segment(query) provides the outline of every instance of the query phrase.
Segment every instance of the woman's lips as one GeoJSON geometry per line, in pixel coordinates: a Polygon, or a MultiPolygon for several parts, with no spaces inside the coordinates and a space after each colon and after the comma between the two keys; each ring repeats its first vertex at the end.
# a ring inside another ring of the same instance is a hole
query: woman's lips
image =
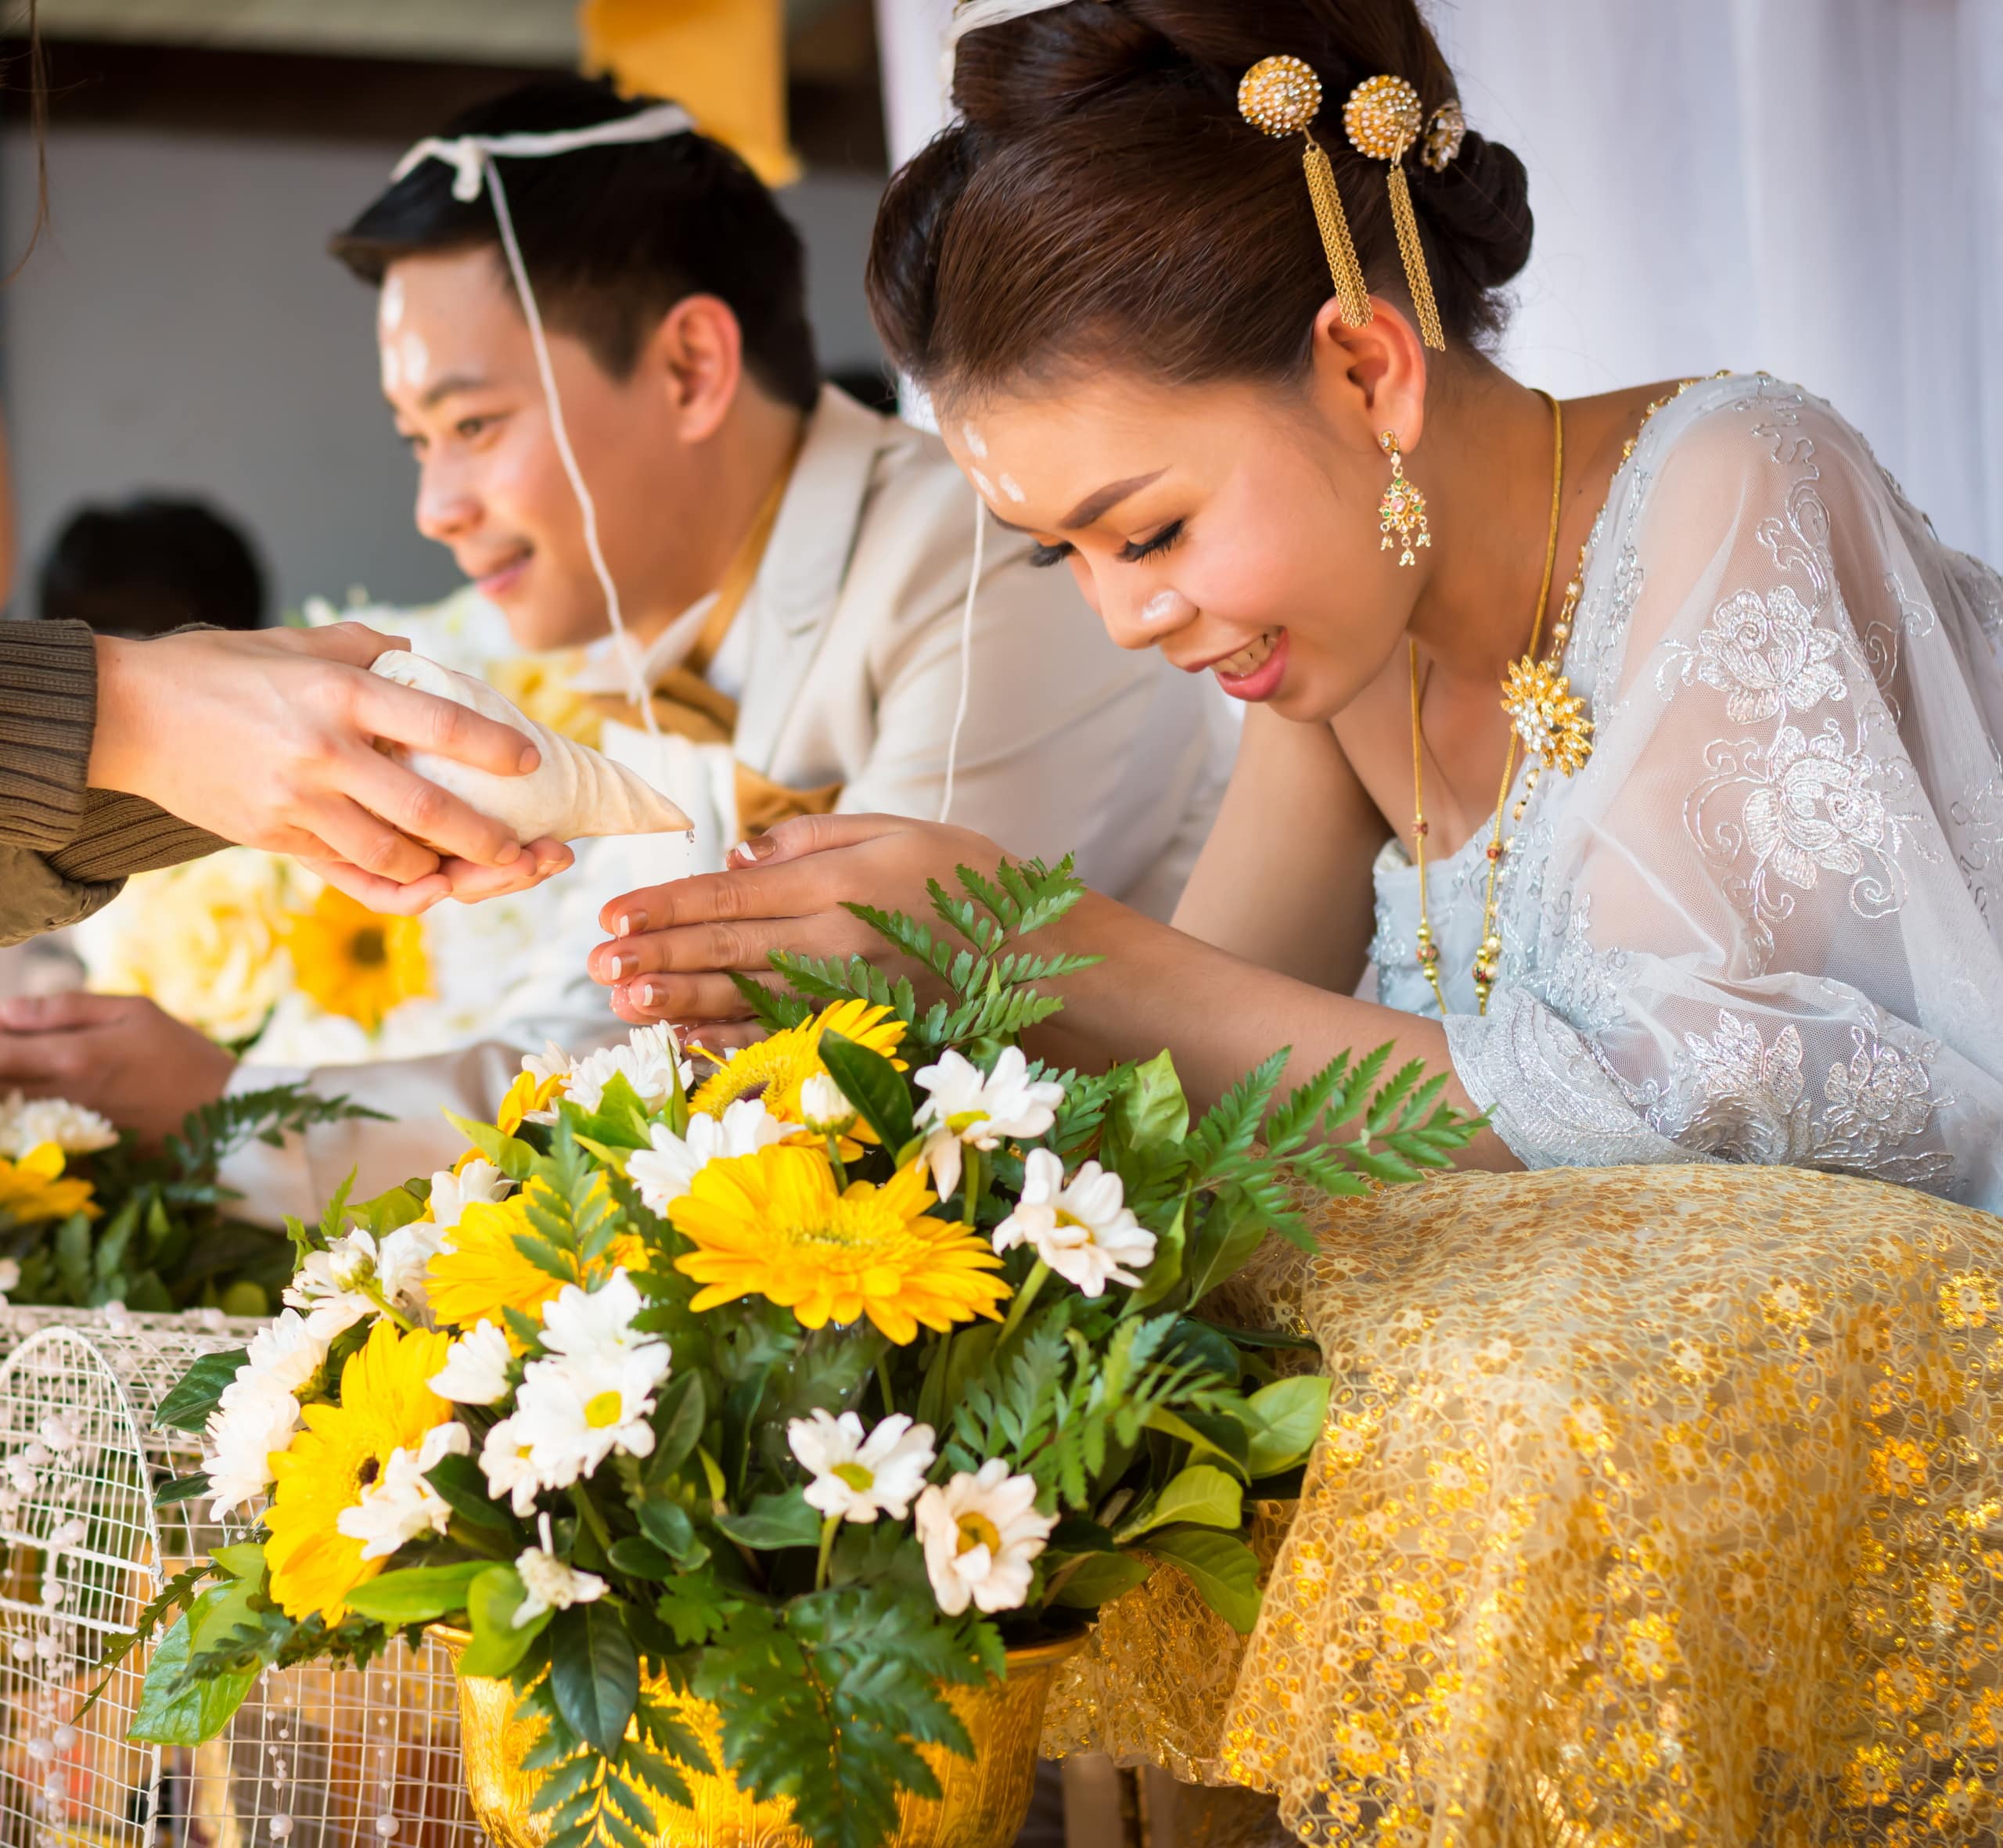
{"type": "Polygon", "coordinates": [[[1212,666],[1220,686],[1229,696],[1250,703],[1264,702],[1277,692],[1284,678],[1289,653],[1289,635],[1285,629],[1270,631],[1236,654],[1212,666]]]}
{"type": "Polygon", "coordinates": [[[507,563],[476,577],[474,582],[476,588],[489,599],[503,596],[519,584],[529,564],[530,555],[524,552],[507,563]]]}

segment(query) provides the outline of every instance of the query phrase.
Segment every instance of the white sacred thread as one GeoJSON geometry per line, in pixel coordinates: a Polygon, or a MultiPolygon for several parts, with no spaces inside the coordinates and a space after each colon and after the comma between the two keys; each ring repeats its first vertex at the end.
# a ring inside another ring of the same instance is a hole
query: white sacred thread
{"type": "Polygon", "coordinates": [[[942,58],[941,76],[946,95],[951,98],[954,81],[957,47],[959,40],[971,32],[1009,23],[1070,3],[1070,0],[966,0],[957,10],[946,31],[942,58]]]}
{"type": "Polygon", "coordinates": [[[624,625],[619,595],[601,548],[595,505],[570,444],[541,318],[515,232],[497,157],[543,158],[588,148],[642,142],[696,131],[695,120],[677,104],[663,104],[580,129],[545,133],[424,138],[408,151],[393,170],[393,181],[400,180],[426,159],[436,158],[455,169],[452,196],[466,203],[477,197],[484,179],[491,194],[503,251],[527,324],[559,457],[581,512],[587,552],[605,601],[615,643],[647,733],[658,737],[659,726],[638,648],[624,625]]]}
{"type": "Polygon", "coordinates": [[[984,566],[985,534],[989,509],[977,495],[975,500],[976,527],[970,579],[962,615],[960,653],[960,683],[955,714],[949,739],[943,796],[938,820],[943,825],[949,820],[953,800],[958,759],[962,733],[969,706],[975,606],[984,566]]]}

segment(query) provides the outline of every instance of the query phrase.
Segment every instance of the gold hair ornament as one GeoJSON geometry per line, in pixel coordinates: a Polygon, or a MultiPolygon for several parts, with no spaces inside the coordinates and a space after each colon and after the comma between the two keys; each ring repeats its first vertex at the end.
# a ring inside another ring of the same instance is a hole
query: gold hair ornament
{"type": "Polygon", "coordinates": [[[1407,80],[1392,75],[1378,75],[1358,85],[1349,97],[1343,112],[1344,127],[1353,146],[1366,157],[1388,162],[1388,185],[1394,224],[1409,290],[1425,345],[1444,351],[1445,342],[1426,267],[1408,185],[1402,164],[1404,156],[1426,129],[1426,118],[1418,92],[1407,80]]]}
{"type": "Polygon", "coordinates": [[[1277,139],[1297,132],[1304,138],[1304,167],[1343,322],[1353,329],[1369,324],[1374,312],[1327,154],[1311,134],[1311,124],[1320,110],[1323,88],[1314,69],[1299,57],[1276,55],[1261,60],[1246,73],[1237,92],[1239,112],[1250,125],[1277,139]]]}
{"type": "Polygon", "coordinates": [[[1465,117],[1458,99],[1450,99],[1435,114],[1427,130],[1420,156],[1431,171],[1441,173],[1459,154],[1468,129],[1465,117]]]}

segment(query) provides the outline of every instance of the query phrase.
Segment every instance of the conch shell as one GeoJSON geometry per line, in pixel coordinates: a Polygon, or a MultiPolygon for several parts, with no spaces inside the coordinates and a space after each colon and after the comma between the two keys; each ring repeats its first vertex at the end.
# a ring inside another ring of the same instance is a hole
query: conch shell
{"type": "Polygon", "coordinates": [[[490,774],[455,760],[397,745],[382,747],[416,773],[512,831],[519,842],[690,831],[694,825],[681,809],[630,770],[531,720],[492,686],[408,651],[394,649],[376,657],[372,671],[406,686],[462,705],[521,732],[536,743],[542,759],[535,771],[514,778],[490,774]]]}

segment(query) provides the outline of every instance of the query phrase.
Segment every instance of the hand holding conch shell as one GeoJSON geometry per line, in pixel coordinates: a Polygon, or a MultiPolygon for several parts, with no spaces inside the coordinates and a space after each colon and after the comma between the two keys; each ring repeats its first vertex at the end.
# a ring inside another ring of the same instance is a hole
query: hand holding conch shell
{"type": "Polygon", "coordinates": [[[520,732],[535,743],[542,759],[537,769],[524,775],[502,778],[454,760],[396,745],[387,747],[391,756],[481,813],[504,824],[524,843],[543,839],[565,841],[593,836],[689,831],[692,824],[681,810],[628,769],[530,719],[489,685],[407,651],[383,653],[372,664],[372,673],[459,704],[520,732]]]}

